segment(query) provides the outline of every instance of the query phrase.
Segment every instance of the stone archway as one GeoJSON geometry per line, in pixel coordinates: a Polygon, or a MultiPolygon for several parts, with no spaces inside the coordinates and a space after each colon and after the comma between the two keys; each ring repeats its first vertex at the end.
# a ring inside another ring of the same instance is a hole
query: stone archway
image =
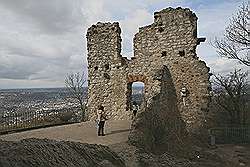
{"type": "MultiPolygon", "coordinates": [[[[128,112],[131,108],[131,102],[132,100],[131,101],[132,95],[132,84],[135,82],[142,82],[144,85],[144,95],[146,91],[146,88],[147,80],[146,76],[142,75],[128,75],[127,82],[127,86],[126,99],[127,97],[126,105],[126,109],[128,112]]],[[[146,100],[144,97],[144,101],[146,100]]]]}

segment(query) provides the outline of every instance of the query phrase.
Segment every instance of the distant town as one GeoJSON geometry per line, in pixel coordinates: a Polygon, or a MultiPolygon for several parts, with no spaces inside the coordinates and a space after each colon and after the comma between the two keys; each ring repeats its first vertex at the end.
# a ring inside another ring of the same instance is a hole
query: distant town
{"type": "MultiPolygon", "coordinates": [[[[81,119],[79,115],[80,109],[78,102],[74,99],[71,93],[65,88],[35,88],[31,89],[4,89],[0,90],[0,123],[9,125],[13,124],[26,122],[35,119],[41,118],[45,116],[56,115],[69,112],[73,114],[71,121],[76,122],[81,119]]],[[[137,86],[133,88],[132,99],[140,103],[141,99],[141,95],[143,91],[143,87],[137,86]]],[[[84,104],[86,105],[87,101],[87,88],[85,87],[83,91],[85,92],[84,104]]]]}

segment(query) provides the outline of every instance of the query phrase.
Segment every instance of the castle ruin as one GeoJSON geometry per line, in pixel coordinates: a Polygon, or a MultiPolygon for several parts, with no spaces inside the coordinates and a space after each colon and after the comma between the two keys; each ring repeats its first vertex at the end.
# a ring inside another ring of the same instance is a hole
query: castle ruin
{"type": "Polygon", "coordinates": [[[188,9],[179,8],[175,9],[171,8],[167,8],[154,13],[154,22],[150,25],[139,28],[139,32],[135,34],[133,41],[134,49],[134,57],[130,60],[121,56],[121,30],[118,22],[110,23],[98,23],[90,27],[87,32],[88,66],[88,117],[93,120],[98,107],[100,105],[104,106],[106,112],[110,114],[113,119],[129,119],[130,112],[130,106],[132,83],[139,81],[145,83],[144,91],[145,98],[143,104],[143,108],[138,115],[139,119],[144,112],[150,112],[158,114],[157,118],[162,119],[164,123],[180,119],[188,132],[196,132],[205,126],[205,114],[208,108],[210,87],[209,78],[209,69],[204,62],[199,60],[196,54],[196,46],[205,41],[205,38],[197,38],[197,18],[195,14],[188,9]]]}

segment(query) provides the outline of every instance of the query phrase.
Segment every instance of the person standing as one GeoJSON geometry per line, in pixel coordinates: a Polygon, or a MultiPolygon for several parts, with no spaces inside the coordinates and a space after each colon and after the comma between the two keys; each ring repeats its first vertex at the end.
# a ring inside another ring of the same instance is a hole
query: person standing
{"type": "Polygon", "coordinates": [[[139,107],[137,103],[135,102],[137,101],[133,101],[132,109],[133,113],[133,117],[135,117],[137,113],[139,107]]]}
{"type": "Polygon", "coordinates": [[[98,125],[98,136],[105,136],[104,132],[104,128],[105,122],[107,119],[106,115],[104,111],[104,107],[102,106],[101,105],[98,109],[97,115],[98,125]]]}

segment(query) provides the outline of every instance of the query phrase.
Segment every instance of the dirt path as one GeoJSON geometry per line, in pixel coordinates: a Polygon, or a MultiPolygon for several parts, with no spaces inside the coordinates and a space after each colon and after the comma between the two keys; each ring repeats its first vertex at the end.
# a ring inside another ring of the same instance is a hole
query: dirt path
{"type": "Polygon", "coordinates": [[[107,121],[105,126],[105,130],[106,136],[97,136],[97,131],[95,123],[90,121],[88,122],[79,123],[68,125],[39,129],[16,133],[4,135],[0,136],[0,139],[5,140],[14,141],[23,139],[28,138],[45,138],[59,140],[65,140],[85,143],[96,144],[111,145],[127,141],[130,127],[131,121],[123,120],[115,120],[113,121],[107,121]]]}

